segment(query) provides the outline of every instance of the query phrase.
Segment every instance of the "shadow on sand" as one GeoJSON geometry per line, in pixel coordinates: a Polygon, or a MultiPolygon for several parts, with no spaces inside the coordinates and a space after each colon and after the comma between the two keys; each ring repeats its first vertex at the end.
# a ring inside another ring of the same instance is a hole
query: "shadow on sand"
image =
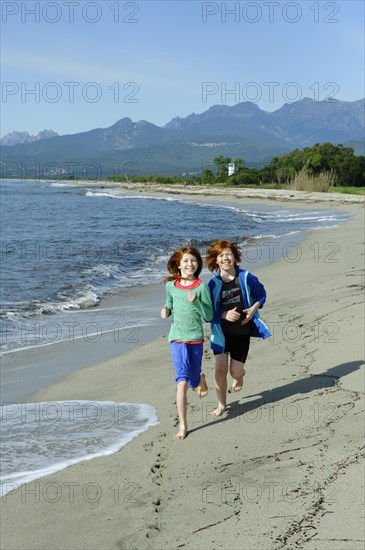
{"type": "Polygon", "coordinates": [[[334,387],[339,379],[359,369],[365,362],[360,360],[341,364],[329,369],[323,373],[309,376],[269,390],[264,390],[260,394],[246,395],[243,398],[248,399],[258,396],[258,398],[248,402],[240,403],[239,400],[232,402],[224,415],[214,419],[208,414],[216,407],[212,405],[209,411],[207,406],[203,404],[203,411],[205,408],[205,418],[211,420],[203,425],[190,429],[189,434],[194,432],[200,429],[215,425],[220,422],[231,420],[239,416],[253,411],[261,407],[270,403],[276,403],[282,400],[296,395],[305,394],[318,390],[334,387]]]}

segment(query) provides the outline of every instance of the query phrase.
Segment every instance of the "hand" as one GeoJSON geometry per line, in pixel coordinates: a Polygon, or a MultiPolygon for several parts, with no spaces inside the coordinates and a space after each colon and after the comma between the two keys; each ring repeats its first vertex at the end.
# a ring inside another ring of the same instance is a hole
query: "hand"
{"type": "Polygon", "coordinates": [[[161,309],[161,318],[165,318],[169,317],[170,313],[171,313],[169,309],[165,306],[161,309]]]}
{"type": "Polygon", "coordinates": [[[243,308],[242,313],[246,315],[246,316],[241,322],[242,325],[244,325],[248,323],[253,317],[256,310],[257,309],[251,308],[247,308],[249,309],[244,309],[243,308]]]}
{"type": "Polygon", "coordinates": [[[225,319],[230,322],[235,322],[239,320],[241,316],[241,314],[237,311],[237,307],[233,308],[235,309],[229,310],[226,313],[225,319]]]}
{"type": "Polygon", "coordinates": [[[196,295],[193,291],[189,291],[188,294],[188,301],[189,303],[193,303],[197,297],[196,295]]]}

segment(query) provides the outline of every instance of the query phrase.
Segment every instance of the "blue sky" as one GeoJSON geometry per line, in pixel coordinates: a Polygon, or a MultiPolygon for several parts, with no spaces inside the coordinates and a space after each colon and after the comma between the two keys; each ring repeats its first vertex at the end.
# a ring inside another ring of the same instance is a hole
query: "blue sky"
{"type": "Polygon", "coordinates": [[[284,104],[307,96],[319,101],[329,97],[350,101],[364,98],[364,4],[361,0],[313,1],[210,1],[127,1],[109,0],[8,1],[2,0],[2,54],[1,137],[14,130],[36,133],[46,128],[62,134],[81,132],[98,127],[108,127],[121,118],[130,117],[134,122],[142,119],[162,126],[176,116],[184,117],[193,112],[200,113],[217,104],[232,105],[241,101],[253,101],[262,109],[273,112],[284,104]]]}

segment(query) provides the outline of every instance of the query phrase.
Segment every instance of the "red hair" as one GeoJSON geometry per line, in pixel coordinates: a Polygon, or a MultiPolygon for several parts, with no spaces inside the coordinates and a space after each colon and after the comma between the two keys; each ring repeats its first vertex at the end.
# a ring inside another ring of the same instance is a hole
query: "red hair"
{"type": "Polygon", "coordinates": [[[191,254],[197,259],[198,265],[197,269],[194,275],[198,277],[202,270],[203,264],[202,258],[199,251],[193,247],[185,246],[187,247],[181,247],[175,250],[175,251],[170,258],[167,263],[167,268],[171,276],[164,277],[164,282],[179,279],[181,278],[181,272],[178,267],[182,259],[184,254],[191,254]]]}
{"type": "Polygon", "coordinates": [[[217,240],[211,244],[207,250],[206,259],[206,263],[209,270],[213,272],[218,270],[217,260],[217,256],[221,254],[225,248],[229,248],[233,253],[236,265],[241,261],[241,257],[239,249],[237,244],[229,240],[217,240]]]}

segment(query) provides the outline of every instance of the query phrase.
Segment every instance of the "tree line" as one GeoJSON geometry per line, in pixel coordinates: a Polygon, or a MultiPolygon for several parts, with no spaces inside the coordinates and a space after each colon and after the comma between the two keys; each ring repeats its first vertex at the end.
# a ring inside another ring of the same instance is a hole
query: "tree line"
{"type": "MultiPolygon", "coordinates": [[[[256,166],[248,165],[244,159],[240,158],[233,159],[220,155],[213,159],[215,167],[206,167],[201,176],[184,177],[160,175],[148,176],[135,176],[129,181],[164,183],[222,184],[237,185],[290,184],[299,173],[305,174],[309,177],[316,177],[324,173],[328,174],[333,185],[350,186],[360,187],[365,185],[365,156],[355,156],[353,148],[329,143],[323,143],[308,147],[302,150],[296,149],[285,155],[278,157],[273,157],[269,164],[262,166],[256,166]],[[233,162],[235,166],[235,171],[232,175],[228,175],[228,165],[233,162]]],[[[121,176],[111,178],[115,181],[125,181],[129,178],[121,176]]]]}

